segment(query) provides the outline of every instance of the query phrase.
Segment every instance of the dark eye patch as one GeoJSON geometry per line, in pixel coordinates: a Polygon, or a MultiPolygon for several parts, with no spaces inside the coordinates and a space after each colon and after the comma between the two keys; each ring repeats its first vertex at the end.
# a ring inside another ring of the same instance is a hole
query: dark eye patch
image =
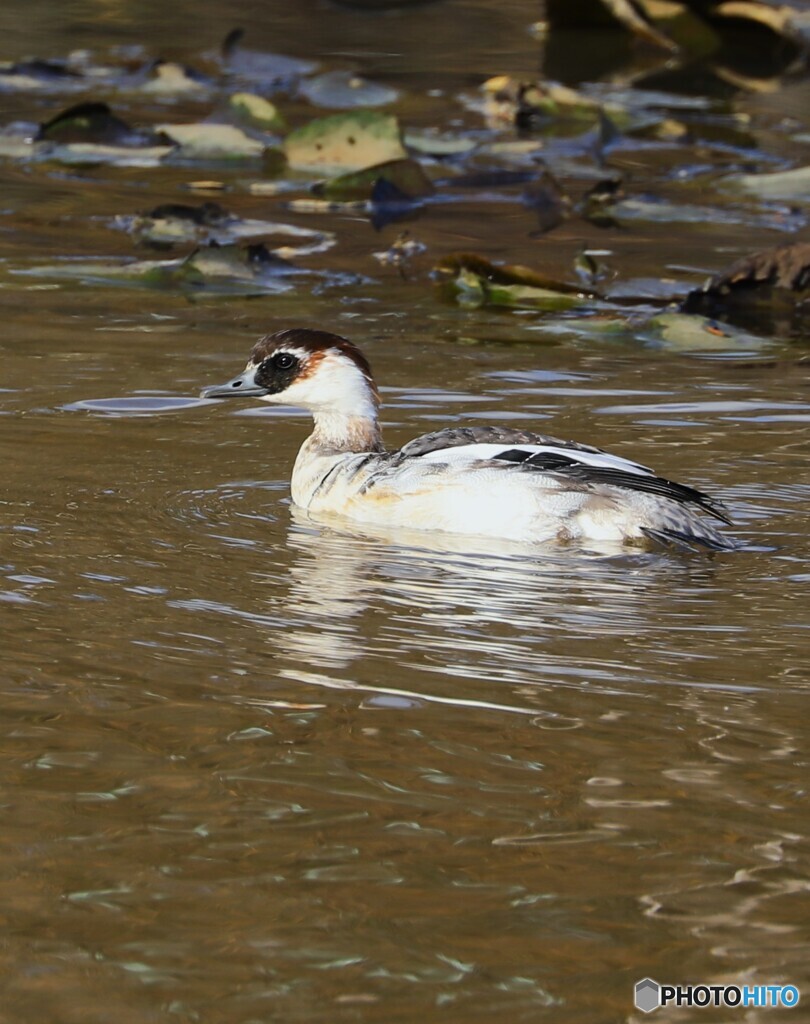
{"type": "Polygon", "coordinates": [[[300,359],[290,352],[280,351],[263,360],[256,371],[255,379],[257,384],[266,389],[271,394],[277,394],[285,390],[295,380],[300,370],[300,359]]]}

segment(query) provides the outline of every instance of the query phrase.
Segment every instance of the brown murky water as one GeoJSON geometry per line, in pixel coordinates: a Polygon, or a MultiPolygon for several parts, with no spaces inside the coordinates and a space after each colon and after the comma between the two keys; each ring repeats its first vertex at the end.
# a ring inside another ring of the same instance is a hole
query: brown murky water
{"type": "MultiPolygon", "coordinates": [[[[633,225],[609,235],[579,219],[537,238],[530,211],[495,199],[437,209],[407,226],[428,248],[426,262],[407,279],[369,257],[395,240],[399,224],[375,232],[363,215],[290,216],[280,202],[233,189],[226,201],[237,213],[336,231],[339,245],[311,263],[372,278],[347,286],[243,300],[33,279],[10,272],[36,259],[132,254],[131,241],[102,219],[185,197],[180,185],[195,177],[241,178],[234,169],[60,169],[6,161],[0,230],[3,383],[0,397],[2,620],[2,1020],[72,1023],[168,1021],[601,1021],[633,1019],[633,983],[647,975],[671,983],[794,983],[810,995],[807,960],[808,430],[810,403],[800,337],[753,359],[682,353],[578,335],[550,339],[536,314],[464,310],[440,303],[424,273],[433,258],[458,248],[565,272],[583,243],[611,247],[626,279],[682,266],[687,281],[781,235],[746,225],[633,225]],[[288,473],[307,423],[296,411],[197,402],[199,388],[236,372],[256,334],[305,322],[348,334],[368,351],[383,387],[389,444],[455,419],[525,422],[613,449],[719,494],[732,508],[747,549],[717,558],[662,550],[609,555],[572,550],[529,552],[419,536],[375,536],[312,524],[289,508],[288,473]]],[[[525,30],[535,6],[450,3],[381,16],[312,5],[277,12],[256,4],[253,45],[355,65],[419,98],[439,83],[430,116],[473,123],[453,97],[493,72],[531,72],[540,50],[525,30]]],[[[14,5],[0,14],[6,58],[59,55],[74,47],[142,43],[151,54],[182,33],[190,62],[231,27],[227,5],[196,6],[86,3],[14,5]]],[[[40,120],[64,100],[3,95],[4,119],[40,120]]],[[[781,110],[740,96],[737,111],[754,110],[764,139],[779,139],[781,110]]],[[[726,1019],[765,1020],[765,1011],[728,1011],[726,1019]]]]}

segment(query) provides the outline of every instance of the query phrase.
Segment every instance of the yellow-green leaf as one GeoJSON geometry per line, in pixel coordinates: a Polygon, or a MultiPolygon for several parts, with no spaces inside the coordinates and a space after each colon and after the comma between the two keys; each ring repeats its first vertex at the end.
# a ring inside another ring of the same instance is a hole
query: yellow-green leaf
{"type": "Polygon", "coordinates": [[[230,97],[229,104],[234,113],[243,121],[256,127],[267,130],[280,132],[286,130],[286,123],[274,104],[262,97],[248,92],[237,92],[230,97]]]}
{"type": "Polygon", "coordinates": [[[284,141],[284,151],[291,168],[330,176],[358,170],[389,161],[403,159],[407,156],[402,144],[398,122],[394,116],[367,110],[360,110],[317,119],[289,134],[284,141]]]}

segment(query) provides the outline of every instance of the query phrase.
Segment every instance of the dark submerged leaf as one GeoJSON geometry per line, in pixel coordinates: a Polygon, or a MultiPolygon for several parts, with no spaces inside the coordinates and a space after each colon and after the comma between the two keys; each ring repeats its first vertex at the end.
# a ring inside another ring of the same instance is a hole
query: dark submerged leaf
{"type": "Polygon", "coordinates": [[[432,183],[419,163],[411,159],[401,159],[388,161],[323,182],[316,183],[311,190],[317,195],[339,201],[369,198],[373,198],[374,190],[381,181],[397,189],[399,194],[406,199],[414,199],[430,195],[435,191],[432,183]]]}
{"type": "Polygon", "coordinates": [[[201,226],[211,226],[220,224],[230,216],[223,207],[213,202],[206,202],[194,207],[190,204],[170,203],[162,204],[143,215],[152,219],[159,220],[171,218],[188,221],[201,226]]]}
{"type": "Polygon", "coordinates": [[[527,185],[537,180],[537,173],[533,170],[518,170],[491,168],[486,168],[481,170],[475,170],[448,178],[441,179],[437,184],[441,186],[447,186],[453,189],[483,189],[506,188],[519,185],[527,185]]]}
{"type": "Polygon", "coordinates": [[[41,125],[36,137],[37,141],[50,141],[62,144],[79,143],[95,143],[131,147],[172,143],[159,133],[133,129],[127,122],[115,115],[105,102],[84,102],[70,107],[41,125]]]}
{"type": "Polygon", "coordinates": [[[13,63],[9,67],[0,68],[0,75],[24,75],[29,77],[46,81],[65,79],[74,81],[83,77],[80,73],[61,62],[34,58],[13,63]]]}
{"type": "Polygon", "coordinates": [[[240,27],[236,27],[228,32],[221,45],[221,51],[222,57],[226,59],[230,58],[245,35],[245,30],[240,27]]]}
{"type": "Polygon", "coordinates": [[[413,198],[402,191],[398,186],[384,178],[380,178],[374,184],[371,195],[371,223],[375,229],[379,230],[387,224],[407,219],[420,204],[418,199],[413,198]]]}

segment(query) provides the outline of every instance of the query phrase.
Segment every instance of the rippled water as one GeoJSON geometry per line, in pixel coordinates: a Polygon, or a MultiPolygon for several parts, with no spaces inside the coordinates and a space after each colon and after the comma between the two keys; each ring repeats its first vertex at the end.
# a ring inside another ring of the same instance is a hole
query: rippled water
{"type": "MultiPolygon", "coordinates": [[[[0,393],[2,689],[3,1012],[9,1021],[324,1021],[619,1020],[633,1018],[632,985],[646,975],[671,983],[794,983],[807,992],[807,781],[808,391],[801,339],[754,358],[682,354],[581,336],[557,344],[524,328],[523,316],[441,306],[427,282],[390,275],[372,288],[251,300],[191,301],[179,294],[3,281],[3,389],[0,393]],[[520,423],[602,445],[715,493],[731,506],[744,549],[734,554],[522,548],[314,523],[289,506],[288,474],[308,422],[298,411],[199,401],[199,389],[238,371],[256,334],[305,321],[339,330],[366,348],[383,388],[386,436],[392,445],[453,419],[520,423]]],[[[468,86],[473,56],[486,73],[528,64],[537,46],[522,29],[536,14],[520,4],[498,12],[451,3],[397,16],[328,10],[311,39],[312,12],[282,16],[289,52],[328,58],[352,45],[368,72],[389,66],[398,86],[422,92],[441,66],[444,85],[468,86]],[[419,33],[453,18],[458,48],[449,65],[440,35],[423,51],[419,33]]],[[[133,171],[34,176],[12,167],[5,205],[3,258],[43,251],[98,252],[100,228],[79,224],[66,236],[62,218],[142,204],[143,179],[133,171]]],[[[472,215],[451,208],[412,230],[437,248],[479,247],[498,259],[548,261],[581,245],[580,224],[532,242],[523,214],[494,203],[472,215]]],[[[668,264],[708,264],[709,244],[740,248],[744,235],[684,226],[620,236],[627,265],[638,275],[668,264]]],[[[87,23],[96,6],[75,3],[49,38],[12,31],[13,55],[99,43],[87,23]]],[[[343,231],[337,262],[369,275],[368,251],[393,241],[396,225],[377,237],[362,217],[326,223],[343,231]]],[[[102,37],[136,39],[142,27],[113,5],[102,37]]],[[[149,203],[174,196],[178,171],[149,178],[149,203]]],[[[218,32],[193,23],[188,46],[203,49],[218,32]]],[[[265,201],[242,199],[243,213],[268,216],[265,201]]],[[[276,14],[264,13],[260,41],[269,46],[276,14]]],[[[728,1019],[764,1020],[766,1011],[732,1011],[728,1019]]]]}

